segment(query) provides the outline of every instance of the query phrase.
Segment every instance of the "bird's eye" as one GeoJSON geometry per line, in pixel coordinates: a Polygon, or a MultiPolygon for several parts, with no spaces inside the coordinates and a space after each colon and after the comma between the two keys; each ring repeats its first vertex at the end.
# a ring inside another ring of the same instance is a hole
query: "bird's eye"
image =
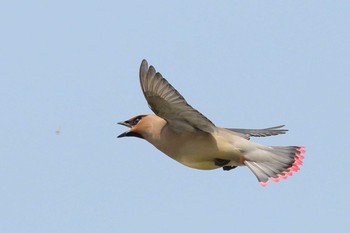
{"type": "Polygon", "coordinates": [[[143,117],[138,117],[133,121],[133,125],[136,125],[142,118],[143,117]]]}

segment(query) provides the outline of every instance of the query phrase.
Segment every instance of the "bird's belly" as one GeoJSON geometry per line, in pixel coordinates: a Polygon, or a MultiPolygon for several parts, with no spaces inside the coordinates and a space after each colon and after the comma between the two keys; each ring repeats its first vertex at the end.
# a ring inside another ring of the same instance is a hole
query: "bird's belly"
{"type": "Polygon", "coordinates": [[[230,161],[224,165],[231,166],[238,166],[242,164],[242,152],[238,149],[234,148],[231,144],[222,141],[218,142],[214,138],[202,137],[192,138],[189,144],[187,140],[183,141],[179,141],[175,142],[173,146],[170,147],[171,149],[158,148],[170,157],[184,165],[192,168],[204,170],[208,170],[220,168],[215,162],[216,159],[226,160],[230,161]]]}
{"type": "Polygon", "coordinates": [[[239,152],[223,153],[224,152],[215,153],[213,150],[213,153],[200,153],[196,152],[190,153],[185,153],[181,155],[176,157],[171,157],[186,166],[197,169],[205,170],[209,170],[216,169],[221,167],[223,167],[219,165],[214,161],[218,159],[222,160],[226,160],[229,162],[224,166],[238,166],[242,165],[241,160],[241,156],[239,152]]]}

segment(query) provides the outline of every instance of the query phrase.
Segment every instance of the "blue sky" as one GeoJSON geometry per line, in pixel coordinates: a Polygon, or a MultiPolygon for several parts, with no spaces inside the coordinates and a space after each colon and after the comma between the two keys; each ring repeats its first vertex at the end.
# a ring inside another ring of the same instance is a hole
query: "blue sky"
{"type": "Polygon", "coordinates": [[[1,1],[0,6],[0,105],[2,109],[0,119],[0,232],[72,233],[81,232],[256,232],[347,232],[350,205],[348,171],[349,154],[350,84],[350,3],[345,1],[124,1],[48,1],[1,1]],[[262,188],[249,170],[243,167],[227,172],[221,170],[201,171],[188,168],[168,158],[145,141],[135,138],[116,139],[125,128],[115,123],[136,115],[150,112],[139,86],[138,70],[142,58],[147,59],[192,105],[219,126],[249,128],[257,128],[286,124],[289,131],[286,135],[253,140],[270,145],[306,145],[305,161],[300,171],[285,181],[262,188]],[[59,127],[62,133],[54,134],[59,127]]]}

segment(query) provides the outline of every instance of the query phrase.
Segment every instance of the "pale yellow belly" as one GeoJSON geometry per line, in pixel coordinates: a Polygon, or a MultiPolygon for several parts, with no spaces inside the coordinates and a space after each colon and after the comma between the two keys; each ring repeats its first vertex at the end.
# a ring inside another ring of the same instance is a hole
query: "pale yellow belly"
{"type": "Polygon", "coordinates": [[[197,169],[208,170],[219,168],[221,167],[215,164],[215,159],[221,159],[231,161],[224,166],[238,166],[242,165],[244,160],[242,151],[237,148],[235,148],[229,143],[225,140],[219,138],[215,138],[208,134],[204,134],[197,136],[199,135],[185,137],[184,136],[182,140],[178,140],[171,143],[171,146],[163,147],[158,148],[170,157],[182,164],[189,167],[197,169]]]}
{"type": "Polygon", "coordinates": [[[238,166],[242,165],[242,156],[240,152],[222,153],[224,152],[214,153],[214,150],[212,154],[206,153],[202,153],[204,152],[200,150],[198,151],[193,151],[193,153],[186,153],[179,156],[173,157],[171,157],[186,166],[197,169],[206,170],[216,169],[222,167],[215,164],[215,160],[218,159],[224,160],[228,160],[229,162],[230,163],[224,165],[227,166],[238,166]]]}

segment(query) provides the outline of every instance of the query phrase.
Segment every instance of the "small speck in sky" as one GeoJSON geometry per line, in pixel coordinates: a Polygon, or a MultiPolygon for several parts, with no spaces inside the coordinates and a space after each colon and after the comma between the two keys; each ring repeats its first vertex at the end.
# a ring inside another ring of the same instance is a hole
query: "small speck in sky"
{"type": "Polygon", "coordinates": [[[59,128],[56,128],[55,132],[57,136],[58,135],[61,133],[61,127],[57,127],[59,128]]]}

